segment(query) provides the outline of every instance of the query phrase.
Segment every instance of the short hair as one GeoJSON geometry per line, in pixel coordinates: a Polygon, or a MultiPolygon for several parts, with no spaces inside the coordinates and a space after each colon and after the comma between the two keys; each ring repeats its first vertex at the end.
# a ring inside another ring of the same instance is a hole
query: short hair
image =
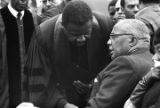
{"type": "Polygon", "coordinates": [[[109,10],[109,7],[117,5],[116,4],[117,0],[111,0],[109,3],[108,8],[109,10]]]}
{"type": "Polygon", "coordinates": [[[125,0],[121,0],[120,3],[121,7],[125,7],[125,0]]]}
{"type": "Polygon", "coordinates": [[[160,44],[160,29],[159,27],[155,33],[154,37],[153,38],[153,45],[160,44]]]}
{"type": "Polygon", "coordinates": [[[78,25],[83,25],[89,21],[90,20],[92,20],[92,12],[90,7],[84,2],[80,0],[75,0],[70,2],[69,2],[64,9],[63,13],[62,14],[62,25],[66,27],[68,23],[69,24],[70,23],[78,25]]]}
{"type": "MultiPolygon", "coordinates": [[[[149,42],[150,42],[150,32],[147,26],[141,21],[137,19],[124,19],[120,20],[115,26],[117,27],[115,29],[119,29],[120,28],[123,32],[128,34],[132,34],[136,37],[141,38],[143,38],[149,42]],[[123,24],[123,29],[122,27],[123,24]]],[[[114,28],[112,29],[114,30],[114,28]]]]}
{"type": "Polygon", "coordinates": [[[140,3],[145,3],[143,4],[150,3],[160,3],[160,0],[139,0],[140,3]]]}

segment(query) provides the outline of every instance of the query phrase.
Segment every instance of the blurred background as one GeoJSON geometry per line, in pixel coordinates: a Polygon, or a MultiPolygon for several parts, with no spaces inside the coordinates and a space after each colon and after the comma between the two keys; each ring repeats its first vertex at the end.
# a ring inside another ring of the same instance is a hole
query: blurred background
{"type": "MultiPolygon", "coordinates": [[[[88,3],[89,6],[94,10],[96,10],[105,14],[106,16],[108,14],[107,7],[108,9],[108,4],[110,0],[82,0],[85,1],[87,3],[88,3]]],[[[38,7],[42,4],[42,0],[29,0],[32,1],[34,4],[34,6],[38,7]]],[[[0,8],[4,7],[9,1],[10,0],[0,0],[0,8]]],[[[53,1],[57,4],[59,4],[63,1],[61,0],[55,0],[53,1]]]]}

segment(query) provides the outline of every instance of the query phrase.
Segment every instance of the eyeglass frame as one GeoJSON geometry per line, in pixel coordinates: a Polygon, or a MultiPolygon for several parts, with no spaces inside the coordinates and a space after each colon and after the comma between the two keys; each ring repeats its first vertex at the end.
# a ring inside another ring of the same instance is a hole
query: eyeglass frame
{"type": "Polygon", "coordinates": [[[137,38],[139,40],[148,39],[145,37],[137,37],[130,33],[126,33],[118,34],[111,33],[110,36],[111,37],[118,37],[127,35],[130,36],[137,38]]]}

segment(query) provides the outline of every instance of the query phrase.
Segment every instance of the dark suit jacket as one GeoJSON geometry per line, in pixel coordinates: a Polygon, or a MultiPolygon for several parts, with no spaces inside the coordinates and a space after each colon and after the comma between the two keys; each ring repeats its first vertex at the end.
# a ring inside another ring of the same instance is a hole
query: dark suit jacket
{"type": "Polygon", "coordinates": [[[153,65],[152,60],[152,56],[149,52],[149,49],[140,48],[133,53],[130,54],[126,56],[121,56],[116,58],[101,72],[98,75],[94,81],[94,85],[93,88],[89,102],[89,106],[86,108],[123,108],[124,103],[130,95],[130,94],[140,79],[149,71],[151,66],[153,65]]]}
{"type": "Polygon", "coordinates": [[[61,107],[66,103],[66,100],[74,104],[81,106],[84,100],[77,93],[73,85],[72,84],[74,80],[80,80],[88,84],[96,74],[109,62],[110,62],[110,57],[108,53],[108,48],[105,44],[109,38],[109,35],[113,26],[111,21],[107,16],[107,18],[99,14],[95,14],[97,15],[93,22],[91,37],[87,43],[88,65],[88,69],[87,71],[82,68],[71,62],[70,48],[62,27],[61,22],[61,18],[59,21],[59,16],[54,17],[41,24],[35,37],[33,40],[29,53],[27,66],[32,69],[29,72],[32,77],[30,79],[31,84],[30,85],[32,89],[31,94],[31,99],[36,105],[44,107],[54,107],[57,105],[61,107]],[[45,92],[44,94],[43,89],[45,92]]]}
{"type": "Polygon", "coordinates": [[[154,83],[152,87],[147,91],[143,99],[141,108],[159,108],[160,106],[160,81],[154,81],[156,82],[152,82],[154,83]]]}

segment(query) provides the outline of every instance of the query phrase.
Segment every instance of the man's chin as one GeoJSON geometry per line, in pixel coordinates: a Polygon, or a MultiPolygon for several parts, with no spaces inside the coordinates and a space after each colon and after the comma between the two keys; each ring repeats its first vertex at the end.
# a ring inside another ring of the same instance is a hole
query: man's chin
{"type": "Polygon", "coordinates": [[[116,58],[117,57],[119,56],[115,54],[111,54],[111,58],[112,60],[116,58]]]}
{"type": "Polygon", "coordinates": [[[110,56],[112,60],[114,58],[114,54],[113,51],[110,51],[110,56]]]}

